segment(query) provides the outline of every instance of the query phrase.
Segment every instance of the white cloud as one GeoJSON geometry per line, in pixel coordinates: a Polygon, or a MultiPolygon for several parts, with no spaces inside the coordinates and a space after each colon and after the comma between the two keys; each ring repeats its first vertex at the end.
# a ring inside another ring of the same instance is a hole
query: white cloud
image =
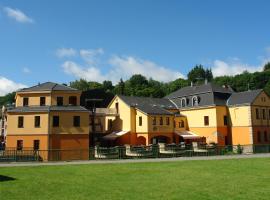
{"type": "Polygon", "coordinates": [[[244,64],[240,61],[237,59],[236,59],[229,61],[215,60],[213,63],[212,71],[214,76],[234,75],[242,73],[244,71],[253,72],[257,71],[261,71],[263,68],[263,64],[262,64],[258,66],[254,66],[246,64],[244,64]]]}
{"type": "Polygon", "coordinates": [[[103,49],[99,48],[97,49],[82,49],[80,50],[80,54],[81,58],[89,64],[93,65],[97,64],[98,60],[98,57],[103,54],[104,54],[104,53],[103,49]]]}
{"type": "Polygon", "coordinates": [[[77,78],[81,78],[85,79],[89,81],[95,81],[100,82],[107,79],[106,78],[106,77],[101,74],[100,70],[94,67],[83,67],[76,63],[71,61],[65,61],[62,66],[64,70],[65,73],[75,76],[77,78]]]}
{"type": "Polygon", "coordinates": [[[17,21],[17,22],[24,23],[34,23],[34,20],[33,19],[29,17],[21,11],[18,9],[13,9],[9,7],[5,7],[4,10],[6,12],[7,16],[17,21]]]}
{"type": "Polygon", "coordinates": [[[15,83],[15,82],[4,77],[0,76],[0,96],[3,96],[11,92],[13,92],[19,89],[27,87],[26,85],[19,83],[15,83]]]}
{"type": "Polygon", "coordinates": [[[31,74],[31,70],[29,68],[25,67],[23,69],[23,73],[29,74],[30,72],[31,74]]]}
{"type": "Polygon", "coordinates": [[[76,56],[77,52],[75,49],[71,48],[59,48],[61,49],[57,49],[56,52],[56,56],[60,58],[67,57],[71,57],[76,56]]]}
{"type": "Polygon", "coordinates": [[[141,59],[129,56],[116,56],[110,57],[107,63],[108,65],[105,72],[100,71],[99,57],[105,53],[101,48],[97,49],[83,49],[79,50],[81,59],[85,61],[84,67],[77,63],[69,60],[64,62],[62,66],[65,73],[75,76],[77,78],[81,78],[85,79],[89,81],[94,81],[101,82],[105,80],[110,80],[114,83],[116,83],[122,78],[126,79],[130,78],[133,74],[141,74],[148,78],[152,78],[161,81],[166,82],[174,80],[180,77],[182,78],[185,76],[179,72],[170,69],[159,65],[151,61],[141,59]]]}
{"type": "Polygon", "coordinates": [[[141,74],[146,77],[148,78],[152,78],[159,81],[168,82],[174,80],[178,78],[184,78],[184,75],[177,71],[175,71],[163,66],[161,66],[151,61],[145,60],[139,58],[135,58],[130,56],[125,57],[115,56],[109,60],[109,62],[112,66],[112,70],[110,72],[110,77],[114,77],[117,81],[118,80],[122,77],[127,78],[135,74],[141,74]]]}

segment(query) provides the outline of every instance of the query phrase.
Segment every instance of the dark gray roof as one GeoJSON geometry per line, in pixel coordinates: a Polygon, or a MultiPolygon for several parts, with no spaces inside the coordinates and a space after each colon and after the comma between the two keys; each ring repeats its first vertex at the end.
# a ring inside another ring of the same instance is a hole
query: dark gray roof
{"type": "Polygon", "coordinates": [[[226,105],[227,100],[233,92],[233,90],[229,87],[223,87],[216,85],[212,83],[207,83],[209,84],[205,84],[197,86],[190,86],[182,88],[176,91],[165,97],[166,98],[170,99],[172,101],[181,109],[181,103],[181,98],[186,98],[186,106],[182,108],[183,109],[193,108],[192,104],[192,100],[193,96],[197,96],[198,100],[198,106],[200,107],[204,106],[221,105],[226,105]]]}
{"type": "Polygon", "coordinates": [[[251,104],[255,99],[263,90],[261,89],[256,89],[258,90],[245,91],[243,92],[233,93],[229,99],[228,98],[227,105],[234,105],[247,104],[251,104]]]}
{"type": "Polygon", "coordinates": [[[215,93],[213,92],[220,93],[229,93],[227,94],[233,93],[232,89],[229,87],[227,88],[216,85],[212,83],[207,83],[209,84],[205,84],[196,86],[190,86],[184,87],[166,96],[165,98],[171,99],[179,97],[183,97],[188,96],[205,93],[215,93]]]}
{"type": "Polygon", "coordinates": [[[168,99],[157,98],[143,97],[125,96],[119,95],[119,98],[123,100],[124,102],[130,106],[136,107],[138,109],[145,113],[150,114],[156,115],[161,114],[167,115],[171,115],[174,114],[170,112],[165,109],[176,109],[175,105],[168,99]]]}
{"type": "Polygon", "coordinates": [[[17,92],[23,92],[40,91],[78,91],[78,90],[64,85],[51,82],[47,82],[40,84],[27,88],[22,89],[17,92]]]}
{"type": "Polygon", "coordinates": [[[26,112],[42,112],[59,111],[74,111],[85,112],[89,112],[86,108],[79,106],[26,106],[24,107],[16,107],[10,110],[8,110],[9,113],[26,112]]]}
{"type": "Polygon", "coordinates": [[[49,112],[49,106],[28,106],[22,107],[23,106],[19,107],[16,107],[12,109],[8,110],[8,113],[21,112],[49,112]]]}

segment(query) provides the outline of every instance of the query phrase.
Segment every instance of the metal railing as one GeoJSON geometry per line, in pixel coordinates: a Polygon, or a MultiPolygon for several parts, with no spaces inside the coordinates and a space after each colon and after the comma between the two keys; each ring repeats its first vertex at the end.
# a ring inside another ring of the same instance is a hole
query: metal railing
{"type": "Polygon", "coordinates": [[[114,115],[118,114],[116,108],[96,108],[96,114],[112,115],[114,115]]]}
{"type": "Polygon", "coordinates": [[[129,159],[152,158],[184,157],[203,156],[214,156],[246,154],[266,153],[270,153],[270,145],[247,145],[225,146],[204,146],[194,147],[191,145],[179,145],[172,144],[168,145],[161,145],[139,146],[129,146],[103,147],[95,147],[87,149],[82,149],[60,150],[56,149],[50,150],[34,150],[30,148],[26,148],[19,150],[12,148],[0,149],[0,162],[8,162],[47,161],[60,161],[83,160],[110,159],[129,159]]]}

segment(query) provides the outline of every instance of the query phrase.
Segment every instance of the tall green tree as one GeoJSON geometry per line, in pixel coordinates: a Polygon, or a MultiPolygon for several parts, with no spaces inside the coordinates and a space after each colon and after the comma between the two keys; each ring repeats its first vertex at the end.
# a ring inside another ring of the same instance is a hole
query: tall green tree
{"type": "Polygon", "coordinates": [[[211,69],[206,69],[206,71],[202,65],[196,65],[188,74],[188,79],[189,81],[195,83],[199,83],[197,84],[204,82],[205,79],[209,81],[212,81],[213,77],[213,75],[211,69]]]}
{"type": "Polygon", "coordinates": [[[114,87],[111,81],[106,80],[104,81],[103,82],[102,86],[105,91],[111,91],[115,88],[114,87]]]}
{"type": "Polygon", "coordinates": [[[270,62],[269,62],[265,64],[263,68],[263,71],[269,71],[270,69],[270,62]]]}

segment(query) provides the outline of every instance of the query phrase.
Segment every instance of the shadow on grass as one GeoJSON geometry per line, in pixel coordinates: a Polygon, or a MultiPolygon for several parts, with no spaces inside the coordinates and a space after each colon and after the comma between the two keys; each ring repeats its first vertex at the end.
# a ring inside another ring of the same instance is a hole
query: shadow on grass
{"type": "Polygon", "coordinates": [[[7,176],[0,175],[0,182],[8,181],[12,181],[17,180],[15,178],[7,176]]]}

